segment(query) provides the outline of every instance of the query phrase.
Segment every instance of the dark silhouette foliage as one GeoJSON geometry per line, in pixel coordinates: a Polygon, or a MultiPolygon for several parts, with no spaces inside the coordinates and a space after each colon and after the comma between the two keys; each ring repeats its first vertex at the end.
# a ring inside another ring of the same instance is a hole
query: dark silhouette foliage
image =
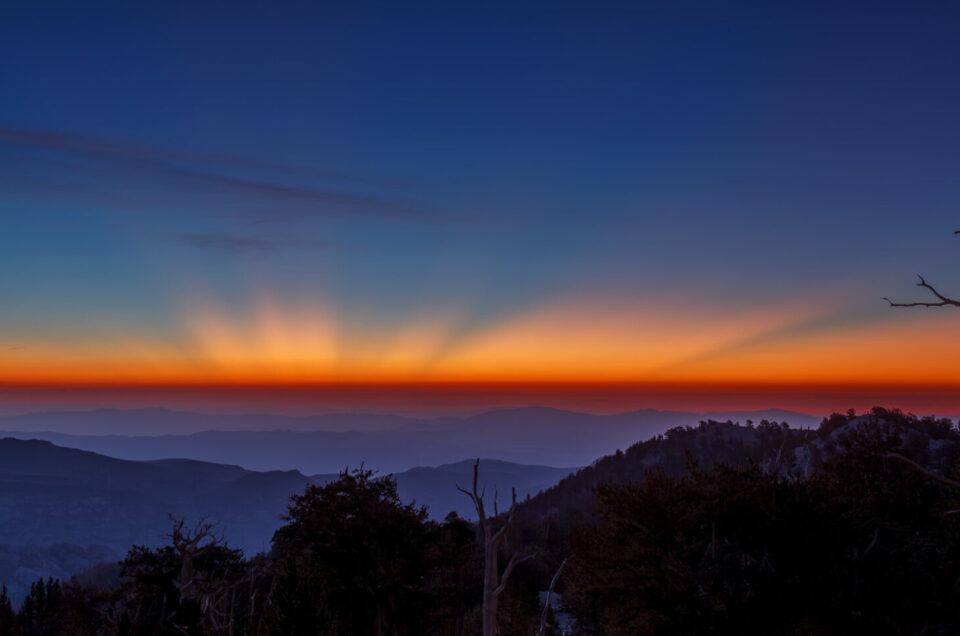
{"type": "Polygon", "coordinates": [[[942,433],[942,423],[880,410],[861,420],[829,418],[823,427],[827,433],[838,432],[835,451],[807,480],[751,465],[735,468],[718,464],[708,470],[694,469],[679,477],[656,470],[637,483],[597,487],[594,522],[578,529],[572,537],[573,555],[564,597],[588,633],[619,634],[730,633],[956,633],[960,628],[960,523],[953,513],[959,493],[887,457],[901,451],[904,425],[942,433]]]}
{"type": "Polygon", "coordinates": [[[16,614],[13,608],[12,603],[8,594],[6,584],[0,588],[0,634],[8,634],[13,633],[16,623],[16,614]]]}
{"type": "MultiPolygon", "coordinates": [[[[781,422],[703,422],[697,427],[680,427],[595,462],[550,490],[517,505],[509,545],[535,557],[514,571],[503,591],[496,624],[500,636],[535,634],[546,617],[543,633],[622,634],[841,634],[960,634],[960,433],[950,420],[876,408],[865,414],[833,414],[816,429],[793,429],[781,422]],[[544,611],[538,597],[551,588],[567,612],[544,611]]],[[[399,501],[394,480],[363,469],[342,472],[337,480],[294,496],[269,553],[247,558],[219,542],[210,523],[175,520],[170,545],[155,549],[134,546],[117,568],[104,567],[69,582],[37,581],[18,611],[0,591],[0,634],[18,636],[76,634],[305,634],[462,636],[480,633],[484,561],[480,527],[451,514],[441,523],[429,521],[423,508],[399,501]]]]}
{"type": "Polygon", "coordinates": [[[274,557],[280,572],[280,595],[270,623],[274,632],[291,634],[298,633],[404,634],[418,634],[424,631],[423,616],[415,609],[425,605],[426,590],[425,583],[429,534],[426,509],[402,504],[397,495],[395,482],[389,478],[375,478],[372,471],[360,469],[340,474],[340,479],[322,486],[309,486],[304,494],[293,497],[286,519],[289,523],[278,531],[274,538],[274,557]]]}

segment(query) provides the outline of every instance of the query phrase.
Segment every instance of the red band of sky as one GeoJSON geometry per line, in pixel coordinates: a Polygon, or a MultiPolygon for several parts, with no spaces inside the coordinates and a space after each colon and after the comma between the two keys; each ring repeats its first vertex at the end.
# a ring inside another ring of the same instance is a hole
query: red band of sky
{"type": "Polygon", "coordinates": [[[460,413],[493,408],[528,406],[544,406],[592,412],[616,412],[649,408],[669,410],[709,411],[779,408],[817,414],[854,409],[861,411],[874,406],[896,407],[922,414],[934,413],[945,415],[960,413],[960,385],[930,385],[675,383],[561,383],[533,382],[529,383],[463,382],[457,383],[199,384],[93,383],[8,383],[0,386],[0,403],[9,409],[17,405],[97,407],[113,406],[120,407],[155,406],[223,411],[258,411],[304,413],[339,411],[390,412],[416,414],[460,413]]]}

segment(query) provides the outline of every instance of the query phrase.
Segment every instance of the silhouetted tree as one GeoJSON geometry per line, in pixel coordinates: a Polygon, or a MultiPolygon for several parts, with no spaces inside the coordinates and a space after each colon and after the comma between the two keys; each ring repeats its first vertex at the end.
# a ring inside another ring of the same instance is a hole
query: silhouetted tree
{"type": "Polygon", "coordinates": [[[431,524],[431,532],[428,544],[427,558],[430,565],[427,577],[427,590],[431,600],[429,622],[434,633],[438,635],[455,636],[466,633],[466,616],[478,608],[482,593],[482,561],[477,552],[476,534],[473,525],[458,516],[456,512],[450,512],[442,524],[431,524]]]}
{"type": "Polygon", "coordinates": [[[426,508],[402,504],[397,496],[396,482],[390,477],[375,478],[372,471],[360,469],[341,473],[339,479],[321,486],[309,485],[303,495],[293,496],[285,519],[289,522],[275,533],[273,545],[278,577],[274,612],[269,623],[273,633],[306,634],[402,635],[424,633],[427,600],[425,581],[428,564],[427,553],[429,533],[426,508]]]}
{"type": "Polygon", "coordinates": [[[19,629],[22,636],[58,636],[61,632],[59,628],[62,605],[62,593],[59,581],[51,578],[45,581],[41,579],[32,584],[30,591],[24,601],[18,616],[19,629]]]}
{"type": "MultiPolygon", "coordinates": [[[[211,542],[193,553],[188,567],[189,585],[183,586],[184,567],[182,551],[171,544],[154,550],[135,545],[121,564],[121,578],[120,597],[108,617],[119,631],[137,634],[180,634],[184,632],[200,634],[229,633],[232,620],[231,593],[245,577],[246,566],[240,551],[231,549],[218,542],[211,542]]],[[[174,532],[170,534],[172,541],[181,541],[185,538],[180,534],[174,532]]]]}
{"type": "Polygon", "coordinates": [[[16,625],[16,615],[13,609],[10,597],[9,597],[6,584],[0,590],[0,635],[7,634],[12,634],[16,625]]]}

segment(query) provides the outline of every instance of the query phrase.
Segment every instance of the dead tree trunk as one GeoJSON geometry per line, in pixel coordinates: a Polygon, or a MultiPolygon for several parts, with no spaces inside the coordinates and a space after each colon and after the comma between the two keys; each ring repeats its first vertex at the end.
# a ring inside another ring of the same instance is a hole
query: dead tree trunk
{"type": "Polygon", "coordinates": [[[478,491],[479,458],[474,465],[472,488],[471,492],[458,486],[458,490],[467,495],[475,506],[482,535],[484,552],[484,574],[482,608],[482,636],[497,636],[499,632],[497,617],[499,599],[516,565],[531,558],[532,554],[522,557],[514,551],[502,573],[499,569],[499,549],[507,547],[507,532],[512,521],[516,503],[516,491],[512,489],[511,504],[503,523],[499,528],[495,528],[499,514],[497,508],[496,493],[494,499],[494,518],[487,517],[484,504],[485,486],[482,491],[478,491]]]}
{"type": "Polygon", "coordinates": [[[173,547],[181,558],[181,567],[177,583],[178,590],[180,594],[181,600],[196,600],[198,591],[195,579],[195,562],[196,558],[206,553],[213,547],[223,543],[222,537],[215,536],[212,531],[217,525],[200,520],[193,529],[185,528],[185,520],[177,519],[171,515],[173,530],[166,536],[170,538],[173,547]],[[211,540],[201,547],[200,543],[205,539],[211,540]]]}

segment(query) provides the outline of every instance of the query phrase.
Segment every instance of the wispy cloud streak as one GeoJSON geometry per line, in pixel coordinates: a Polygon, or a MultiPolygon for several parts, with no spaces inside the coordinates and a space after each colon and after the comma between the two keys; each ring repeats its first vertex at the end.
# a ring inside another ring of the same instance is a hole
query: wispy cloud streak
{"type": "MultiPolygon", "coordinates": [[[[17,154],[25,155],[41,152],[81,159],[93,165],[61,165],[59,170],[70,173],[94,168],[100,180],[119,181],[135,173],[139,178],[167,188],[173,185],[181,197],[217,195],[227,200],[223,202],[233,209],[257,203],[259,210],[242,213],[249,221],[262,222],[294,218],[368,218],[429,222],[441,220],[439,216],[400,202],[374,195],[360,194],[344,190],[289,183],[265,178],[264,173],[277,172],[273,167],[215,154],[194,155],[163,152],[152,148],[80,136],[41,131],[27,131],[0,127],[0,145],[17,154]],[[102,165],[112,166],[117,172],[103,174],[102,165]],[[249,172],[259,173],[250,177],[249,172]]],[[[41,172],[41,183],[34,182],[34,188],[41,189],[49,181],[51,191],[63,190],[63,184],[57,182],[57,175],[41,172]]],[[[29,155],[15,158],[29,161],[29,155]]]]}
{"type": "Polygon", "coordinates": [[[322,249],[327,246],[318,242],[314,242],[282,240],[253,236],[237,235],[213,232],[203,233],[181,233],[174,238],[179,242],[193,248],[234,253],[267,253],[290,249],[322,249]]]}

